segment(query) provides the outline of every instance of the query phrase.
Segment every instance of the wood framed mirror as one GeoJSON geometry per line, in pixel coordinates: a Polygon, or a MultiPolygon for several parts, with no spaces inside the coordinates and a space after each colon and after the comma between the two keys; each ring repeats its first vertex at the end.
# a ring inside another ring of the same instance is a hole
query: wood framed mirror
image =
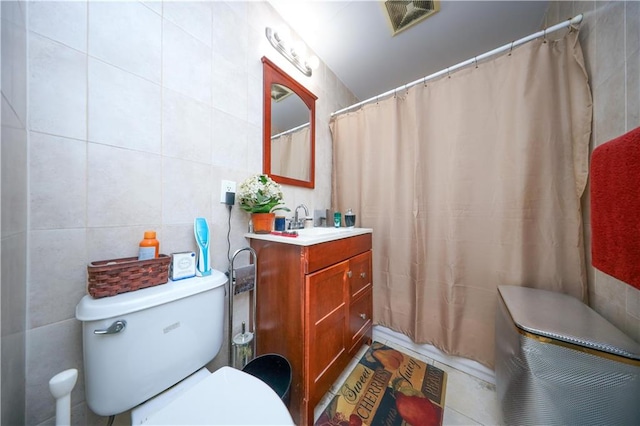
{"type": "Polygon", "coordinates": [[[263,173],[267,174],[275,181],[279,183],[310,188],[314,188],[315,182],[315,106],[316,96],[292,78],[268,59],[263,56],[263,173]]]}

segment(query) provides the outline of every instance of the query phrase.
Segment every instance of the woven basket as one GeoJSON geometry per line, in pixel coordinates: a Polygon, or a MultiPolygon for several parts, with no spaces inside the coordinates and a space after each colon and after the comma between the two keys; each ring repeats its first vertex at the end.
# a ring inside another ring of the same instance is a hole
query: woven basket
{"type": "Polygon", "coordinates": [[[95,298],[111,296],[157,285],[167,283],[169,274],[170,256],[161,253],[158,258],[139,261],[136,257],[107,260],[92,262],[88,265],[88,293],[95,298]]]}

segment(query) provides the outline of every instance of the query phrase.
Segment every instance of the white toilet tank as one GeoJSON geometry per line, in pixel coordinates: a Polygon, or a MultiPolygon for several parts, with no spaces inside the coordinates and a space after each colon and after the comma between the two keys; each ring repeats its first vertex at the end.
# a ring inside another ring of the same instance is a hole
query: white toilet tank
{"type": "Polygon", "coordinates": [[[76,308],[76,318],[83,322],[84,377],[87,402],[92,411],[101,416],[108,416],[124,412],[163,391],[202,367],[214,358],[222,344],[224,321],[224,302],[226,275],[219,271],[213,270],[210,276],[186,279],[114,296],[97,299],[85,295],[76,308]]]}

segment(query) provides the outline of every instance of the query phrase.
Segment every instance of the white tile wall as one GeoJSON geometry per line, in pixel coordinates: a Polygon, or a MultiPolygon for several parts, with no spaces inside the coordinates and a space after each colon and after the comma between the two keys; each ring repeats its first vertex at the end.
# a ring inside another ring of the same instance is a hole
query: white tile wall
{"type": "Polygon", "coordinates": [[[214,108],[213,111],[213,127],[214,133],[213,137],[212,164],[219,166],[241,169],[248,167],[247,159],[250,151],[253,150],[262,151],[261,139],[253,139],[249,140],[248,133],[248,128],[245,121],[214,108]]]}
{"type": "Polygon", "coordinates": [[[194,161],[204,162],[210,164],[212,156],[212,111],[208,105],[169,89],[163,89],[162,129],[162,152],[165,156],[194,161]]]}
{"type": "Polygon", "coordinates": [[[163,2],[159,0],[150,0],[146,1],[141,1],[141,3],[150,9],[154,11],[160,15],[162,15],[163,11],[163,2]]]}
{"type": "Polygon", "coordinates": [[[627,127],[632,129],[634,125],[640,124],[640,2],[635,2],[631,1],[624,4],[626,8],[625,14],[626,18],[625,20],[627,29],[625,38],[626,50],[626,72],[627,78],[626,82],[627,94],[627,127]]]}
{"type": "Polygon", "coordinates": [[[27,163],[27,136],[25,130],[11,127],[3,126],[1,132],[2,139],[1,174],[2,180],[1,184],[2,196],[1,214],[2,220],[2,237],[24,232],[27,225],[26,213],[27,203],[26,191],[27,183],[27,176],[25,172],[27,163]]]}
{"type": "Polygon", "coordinates": [[[212,208],[213,193],[206,183],[212,181],[210,165],[183,160],[163,158],[162,193],[162,224],[192,224],[195,217],[207,217],[212,208]]]}
{"type": "Polygon", "coordinates": [[[40,35],[59,42],[67,46],[85,53],[87,52],[87,5],[85,2],[53,1],[36,1],[29,4],[29,26],[30,30],[40,35]]]}
{"type": "Polygon", "coordinates": [[[29,246],[30,265],[29,306],[29,327],[34,328],[74,318],[75,306],[86,292],[85,286],[86,278],[87,253],[86,246],[86,231],[83,227],[76,229],[63,229],[32,231],[30,235],[29,246]]]}
{"type": "MultiPolygon", "coordinates": [[[[26,254],[27,242],[25,233],[15,233],[2,239],[1,259],[3,267],[2,272],[2,297],[0,301],[1,305],[2,337],[13,335],[24,338],[27,294],[24,285],[26,278],[26,254]]],[[[18,379],[18,383],[23,382],[22,372],[14,371],[6,377],[3,370],[2,381],[4,395],[5,377],[18,379]]],[[[2,343],[3,357],[3,367],[4,369],[4,351],[12,349],[12,354],[24,352],[24,344],[22,348],[5,346],[4,339],[2,343]]],[[[14,380],[7,380],[7,383],[16,384],[14,380]]]]}
{"type": "Polygon", "coordinates": [[[26,339],[27,297],[27,209],[28,169],[26,120],[27,112],[27,36],[26,25],[27,11],[25,3],[15,2],[0,2],[1,121],[1,223],[1,293],[0,297],[1,353],[1,389],[0,424],[23,424],[25,412],[26,339]]]}
{"type": "Polygon", "coordinates": [[[31,32],[29,44],[29,92],[30,130],[62,136],[80,139],[86,139],[86,117],[87,63],[86,56],[76,50],[31,32]],[[48,99],[42,103],[41,99],[48,99]]]}
{"type": "Polygon", "coordinates": [[[1,99],[1,111],[3,123],[4,126],[7,127],[19,129],[23,129],[25,127],[24,123],[20,121],[18,115],[11,104],[10,104],[4,95],[1,99]]]}
{"type": "Polygon", "coordinates": [[[135,225],[159,225],[162,219],[161,208],[162,203],[161,182],[161,156],[91,143],[88,148],[88,227],[135,225]]]}
{"type": "Polygon", "coordinates": [[[31,229],[49,229],[82,227],[86,225],[87,168],[86,166],[87,144],[83,141],[44,134],[36,132],[30,132],[30,152],[29,167],[31,171],[30,178],[30,223],[31,229]]]}
{"type": "Polygon", "coordinates": [[[89,71],[88,76],[89,94],[88,98],[89,108],[88,120],[89,132],[88,138],[91,141],[158,154],[161,152],[161,86],[130,73],[95,59],[89,57],[89,71]]]}
{"type": "MultiPolygon", "coordinates": [[[[247,127],[247,146],[248,150],[246,160],[247,158],[247,168],[254,170],[262,170],[262,146],[263,142],[262,140],[263,134],[261,125],[259,126],[248,124],[247,127]]],[[[312,196],[315,200],[317,196],[317,202],[321,204],[326,202],[320,193],[306,191],[305,193],[307,197],[312,196]]],[[[285,199],[289,204],[292,201],[287,200],[288,194],[288,188],[282,188],[285,195],[285,199]]],[[[329,190],[323,194],[330,194],[329,190]]],[[[316,169],[316,173],[318,173],[318,169],[316,169]]],[[[325,179],[318,179],[321,181],[325,179]]]]}
{"type": "MultiPolygon", "coordinates": [[[[262,129],[263,119],[262,113],[263,103],[263,99],[252,96],[248,96],[247,101],[247,119],[249,123],[255,126],[259,126],[260,130],[262,129]]],[[[248,88],[247,93],[249,94],[259,92],[263,90],[263,82],[261,78],[254,78],[253,76],[249,76],[248,81],[248,88]]]]}
{"type": "Polygon", "coordinates": [[[216,65],[212,72],[214,80],[224,82],[224,84],[215,85],[213,89],[213,106],[218,110],[226,113],[243,121],[247,121],[248,99],[248,93],[246,85],[247,77],[247,71],[239,68],[237,63],[233,63],[215,56],[215,61],[216,65]]]}
{"type": "MultiPolygon", "coordinates": [[[[2,336],[2,362],[1,369],[2,380],[1,384],[2,396],[2,423],[9,425],[19,425],[24,424],[25,390],[25,362],[26,358],[25,349],[25,334],[23,330],[22,332],[2,336]]],[[[3,239],[3,245],[7,240],[3,239]]]]}
{"type": "Polygon", "coordinates": [[[23,2],[13,1],[11,2],[2,2],[1,11],[3,25],[7,23],[13,23],[18,25],[24,29],[26,26],[26,8],[23,2]]]}
{"type": "Polygon", "coordinates": [[[20,17],[22,14],[21,9],[16,2],[2,2],[2,11],[1,45],[2,51],[2,70],[1,77],[3,98],[2,103],[2,125],[7,126],[24,128],[26,121],[26,87],[27,83],[26,76],[26,37],[25,26],[20,17]]]}
{"type": "MultiPolygon", "coordinates": [[[[162,229],[152,224],[148,225],[91,227],[87,229],[87,254],[88,262],[107,259],[133,257],[138,255],[138,244],[142,239],[145,230],[155,230],[160,244],[160,253],[171,253],[171,250],[166,246],[162,229]]],[[[87,286],[84,282],[82,286],[87,286]]]]}
{"type": "Polygon", "coordinates": [[[212,70],[212,60],[211,49],[205,44],[169,21],[163,20],[163,85],[180,93],[207,104],[211,106],[212,80],[211,76],[212,70]]]}
{"type": "MultiPolygon", "coordinates": [[[[261,34],[251,34],[251,38],[255,39],[257,35],[264,37],[264,28],[249,29],[247,23],[233,8],[231,4],[223,2],[212,2],[213,20],[212,30],[213,34],[213,52],[216,68],[221,60],[225,61],[229,64],[233,64],[238,72],[246,72],[247,61],[250,56],[248,54],[248,49],[249,31],[263,32],[261,34]]],[[[249,6],[252,7],[257,6],[257,2],[249,6]]]]}
{"type": "MultiPolygon", "coordinates": [[[[163,225],[161,231],[162,238],[161,243],[161,251],[164,253],[169,253],[187,251],[197,251],[197,245],[193,236],[193,223],[190,222],[185,224],[163,225]]],[[[210,227],[212,226],[211,220],[208,220],[210,227]]],[[[211,253],[218,253],[212,249],[211,253]]]]}
{"type": "Polygon", "coordinates": [[[213,6],[212,2],[167,2],[163,4],[163,15],[165,19],[173,23],[200,41],[211,47],[212,39],[212,13],[213,6]]]}
{"type": "Polygon", "coordinates": [[[161,78],[162,40],[162,18],[157,13],[137,2],[89,2],[89,55],[156,83],[160,83],[161,78]]]}

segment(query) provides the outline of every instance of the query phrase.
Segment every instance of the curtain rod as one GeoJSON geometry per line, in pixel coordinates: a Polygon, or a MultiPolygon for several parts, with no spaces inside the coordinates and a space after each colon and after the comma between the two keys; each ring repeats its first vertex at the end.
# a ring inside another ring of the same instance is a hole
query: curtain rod
{"type": "Polygon", "coordinates": [[[271,136],[271,139],[274,139],[285,135],[291,133],[295,132],[304,128],[305,127],[309,126],[311,124],[308,122],[290,129],[282,132],[273,136],[271,136]]]}
{"type": "Polygon", "coordinates": [[[580,24],[583,18],[582,13],[572,18],[540,31],[487,52],[422,78],[394,89],[355,104],[332,113],[331,117],[354,109],[366,104],[396,93],[401,90],[406,90],[408,88],[446,74],[463,67],[477,62],[499,53],[512,49],[515,47],[537,38],[541,36],[545,37],[549,33],[575,25],[580,24]]]}

